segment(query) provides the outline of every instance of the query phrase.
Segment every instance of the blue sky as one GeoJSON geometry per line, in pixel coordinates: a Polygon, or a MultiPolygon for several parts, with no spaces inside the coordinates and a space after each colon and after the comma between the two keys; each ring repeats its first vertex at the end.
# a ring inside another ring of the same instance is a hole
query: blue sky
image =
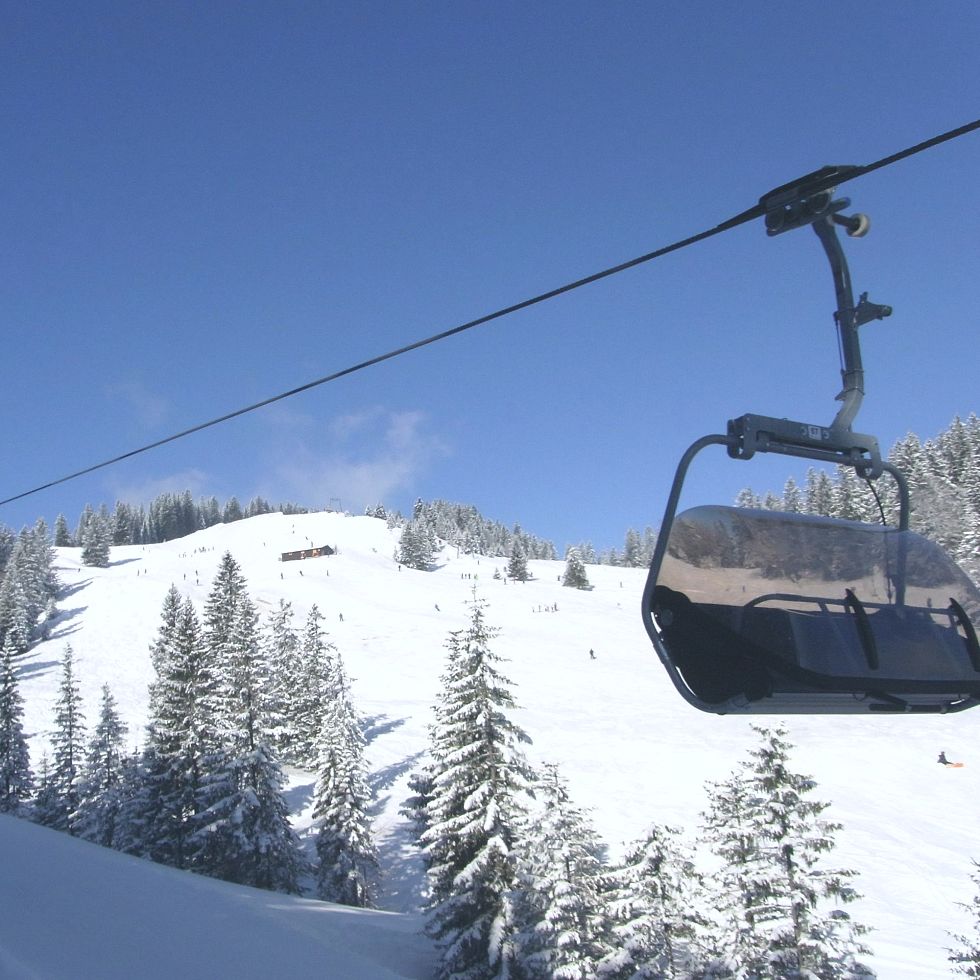
{"type": "MultiPolygon", "coordinates": [[[[865,164],[980,116],[976,0],[802,4],[571,3],[1,3],[0,73],[4,168],[0,270],[3,364],[0,499],[710,227],[754,204],[765,191],[825,164],[865,164]]],[[[830,271],[810,230],[767,239],[761,220],[627,273],[0,509],[0,522],[15,527],[63,511],[72,523],[87,502],[144,501],[167,489],[361,508],[379,500],[406,510],[417,496],[473,502],[487,515],[565,544],[590,538],[599,547],[620,546],[626,528],[658,524],[676,460],[689,442],[747,411],[829,423],[840,385],[830,271]]],[[[974,133],[841,188],[872,220],[872,234],[846,246],[856,289],[896,308],[891,320],[862,327],[868,394],[854,428],[877,434],[886,448],[910,429],[927,438],[980,406],[977,388],[980,134],[974,133]]],[[[804,463],[729,463],[721,452],[694,475],[693,494],[727,503],[741,486],[777,487],[804,463]]]]}

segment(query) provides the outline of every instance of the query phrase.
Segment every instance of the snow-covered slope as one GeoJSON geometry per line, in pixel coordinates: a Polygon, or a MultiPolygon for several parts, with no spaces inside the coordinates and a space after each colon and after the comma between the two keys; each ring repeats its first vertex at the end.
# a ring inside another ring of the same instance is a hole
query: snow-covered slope
{"type": "Polygon", "coordinates": [[[429,944],[420,934],[418,917],[345,908],[306,899],[235,886],[136,859],[4,815],[0,819],[0,865],[4,877],[0,893],[0,975],[7,980],[211,980],[218,978],[336,978],[340,980],[423,980],[433,974],[433,956],[429,944]]]}
{"type": "MultiPolygon", "coordinates": [[[[110,683],[134,742],[141,740],[150,670],[148,647],[157,629],[164,595],[172,582],[202,605],[222,553],[229,549],[241,566],[260,612],[272,611],[282,596],[292,601],[298,625],[315,602],[350,671],[357,706],[368,719],[368,759],[378,800],[376,824],[386,877],[381,905],[391,911],[413,913],[418,907],[421,870],[398,807],[407,794],[407,777],[422,755],[449,631],[464,626],[474,587],[489,604],[488,621],[502,630],[493,647],[506,658],[520,710],[516,719],[532,737],[531,760],[559,762],[577,802],[589,808],[614,857],[652,821],[685,827],[693,837],[704,802],[704,781],[723,779],[755,740],[747,720],[701,715],[677,697],[652,652],[638,612],[644,571],[590,566],[591,592],[561,588],[562,562],[529,562],[535,580],[520,585],[492,578],[505,561],[443,552],[434,571],[399,570],[392,558],[397,536],[381,520],[324,513],[298,516],[268,515],[214,528],[167,544],[114,548],[108,570],[79,566],[77,550],[60,550],[57,565],[68,592],[50,640],[30,651],[21,679],[35,767],[51,724],[63,647],[71,642],[86,704],[92,718],[102,683],[110,683]],[[310,545],[334,545],[338,555],[283,564],[278,555],[310,545]]],[[[970,856],[980,858],[976,807],[980,762],[971,751],[978,742],[980,711],[944,717],[789,719],[795,767],[816,777],[819,797],[834,803],[828,815],[844,824],[835,858],[859,870],[865,899],[854,908],[855,917],[872,927],[873,964],[883,978],[946,977],[947,929],[963,930],[967,922],[956,902],[970,899],[970,856]],[[949,771],[934,762],[940,749],[968,765],[949,771]]],[[[53,931],[64,907],[49,894],[56,876],[41,876],[29,902],[53,931]]],[[[290,795],[300,826],[312,786],[308,775],[295,773],[290,795]]],[[[255,899],[309,922],[315,904],[262,896],[255,899]]]]}

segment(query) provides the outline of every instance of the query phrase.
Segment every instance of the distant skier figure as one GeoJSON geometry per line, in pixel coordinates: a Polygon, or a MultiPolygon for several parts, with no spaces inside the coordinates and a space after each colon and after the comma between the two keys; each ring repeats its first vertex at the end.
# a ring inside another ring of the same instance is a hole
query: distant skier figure
{"type": "Polygon", "coordinates": [[[595,660],[596,658],[595,654],[593,649],[590,648],[589,653],[590,659],[595,660]]]}
{"type": "Polygon", "coordinates": [[[945,766],[948,766],[952,764],[947,758],[944,751],[940,751],[937,762],[945,766]]]}

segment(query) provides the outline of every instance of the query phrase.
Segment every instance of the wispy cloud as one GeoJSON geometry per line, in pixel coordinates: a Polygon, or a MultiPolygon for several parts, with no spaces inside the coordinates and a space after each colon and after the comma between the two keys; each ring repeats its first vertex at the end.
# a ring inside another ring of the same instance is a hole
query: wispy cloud
{"type": "Polygon", "coordinates": [[[165,493],[182,493],[189,489],[194,497],[214,493],[214,477],[210,474],[195,467],[159,477],[150,477],[143,480],[110,484],[110,491],[116,500],[120,500],[133,505],[147,504],[158,496],[165,493]]]}
{"type": "Polygon", "coordinates": [[[385,500],[415,483],[434,460],[449,453],[448,446],[429,429],[427,416],[420,411],[392,412],[379,406],[337,417],[324,426],[325,431],[318,437],[311,431],[305,419],[294,416],[277,420],[281,435],[289,434],[280,444],[267,481],[275,490],[267,495],[280,499],[286,498],[314,506],[325,506],[328,502],[339,498],[345,510],[359,511],[367,505],[385,500]]]}
{"type": "Polygon", "coordinates": [[[124,402],[139,422],[148,427],[156,426],[166,420],[170,413],[171,404],[170,400],[152,390],[139,379],[127,379],[108,384],[105,389],[109,395],[124,402]]]}

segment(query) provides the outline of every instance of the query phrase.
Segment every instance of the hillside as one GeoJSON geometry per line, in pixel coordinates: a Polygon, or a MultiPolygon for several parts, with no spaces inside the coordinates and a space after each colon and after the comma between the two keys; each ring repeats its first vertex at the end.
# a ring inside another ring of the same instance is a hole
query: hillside
{"type": "MultiPolygon", "coordinates": [[[[51,638],[33,648],[23,664],[21,686],[34,766],[40,762],[57,695],[58,661],[66,643],[72,644],[90,722],[102,683],[109,682],[134,744],[141,740],[150,671],[148,648],[158,625],[164,594],[172,583],[202,605],[222,553],[232,551],[248,581],[250,593],[263,615],[287,597],[300,621],[316,602],[352,676],[355,701],[367,720],[368,760],[378,801],[375,823],[385,875],[380,906],[393,912],[417,912],[422,870],[399,812],[408,777],[422,755],[449,631],[464,626],[473,589],[489,602],[488,621],[502,630],[493,648],[506,658],[520,709],[517,720],[532,737],[531,762],[558,761],[579,804],[590,807],[613,858],[652,821],[682,826],[693,836],[704,801],[703,782],[724,778],[754,740],[747,720],[698,714],[677,696],[651,650],[638,613],[645,570],[589,566],[590,592],[560,587],[563,562],[530,561],[534,580],[522,585],[492,578],[505,560],[460,556],[446,548],[430,573],[398,568],[391,559],[398,535],[380,519],[321,513],[291,516],[269,514],[213,528],[165,544],[113,548],[110,568],[80,567],[77,549],[59,549],[57,567],[66,589],[51,638]],[[338,548],[331,557],[281,563],[278,555],[313,544],[338,548]]],[[[844,823],[836,858],[860,871],[864,900],[853,908],[856,919],[874,927],[872,964],[882,978],[946,977],[946,930],[966,928],[964,914],[954,903],[970,899],[970,857],[980,857],[976,833],[980,762],[971,751],[980,734],[980,711],[946,717],[794,718],[789,724],[796,767],[816,777],[819,797],[834,803],[828,816],[844,823]],[[947,770],[934,763],[939,750],[966,761],[966,769],[947,770]]],[[[38,889],[23,906],[36,908],[52,930],[66,910],[51,894],[59,875],[23,872],[18,888],[38,889]]],[[[290,799],[301,830],[312,787],[311,776],[293,772],[290,799]]],[[[297,910],[322,905],[277,897],[272,904],[297,910]]],[[[23,839],[31,850],[44,835],[40,831],[23,839]]]]}

